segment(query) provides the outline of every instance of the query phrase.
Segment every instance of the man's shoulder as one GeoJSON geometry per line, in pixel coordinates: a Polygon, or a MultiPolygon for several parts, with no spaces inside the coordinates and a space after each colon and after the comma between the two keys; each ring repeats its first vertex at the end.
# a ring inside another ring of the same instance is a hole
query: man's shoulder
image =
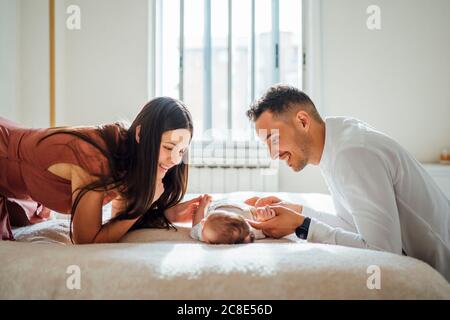
{"type": "Polygon", "coordinates": [[[348,117],[333,117],[327,119],[331,125],[334,138],[334,150],[335,156],[343,152],[347,153],[351,150],[368,150],[366,151],[386,150],[386,146],[394,145],[397,146],[397,143],[392,138],[363,121],[356,118],[348,117]]]}
{"type": "Polygon", "coordinates": [[[364,148],[366,144],[366,132],[361,127],[361,123],[358,119],[354,118],[346,117],[335,117],[331,118],[327,118],[327,133],[331,134],[332,147],[333,151],[333,156],[335,157],[344,152],[345,153],[348,149],[359,148],[364,148]]]}

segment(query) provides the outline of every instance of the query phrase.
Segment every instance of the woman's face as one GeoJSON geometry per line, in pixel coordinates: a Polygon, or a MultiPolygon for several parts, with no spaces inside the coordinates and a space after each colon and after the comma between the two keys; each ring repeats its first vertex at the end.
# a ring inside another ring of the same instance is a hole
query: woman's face
{"type": "Polygon", "coordinates": [[[191,139],[191,134],[189,130],[185,129],[177,129],[164,132],[161,140],[160,151],[158,165],[158,177],[162,179],[168,171],[173,167],[179,164],[182,160],[183,156],[188,149],[191,139]]]}

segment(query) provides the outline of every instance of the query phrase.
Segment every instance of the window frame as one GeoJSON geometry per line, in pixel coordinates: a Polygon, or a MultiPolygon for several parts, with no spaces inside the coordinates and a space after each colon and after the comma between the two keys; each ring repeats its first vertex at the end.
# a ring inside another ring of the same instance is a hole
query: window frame
{"type": "MultiPolygon", "coordinates": [[[[266,146],[253,135],[247,139],[239,141],[231,141],[217,140],[202,136],[192,142],[192,165],[201,167],[222,166],[248,166],[271,167],[270,161],[261,157],[261,152],[267,152],[266,146]],[[234,149],[235,154],[246,154],[246,159],[230,159],[228,154],[230,146],[234,149]],[[226,146],[225,151],[226,155],[210,157],[207,152],[215,153],[217,149],[223,148],[224,143],[226,146]]],[[[162,96],[162,64],[159,59],[162,55],[163,14],[162,9],[162,0],[149,0],[149,83],[149,97],[162,96]]],[[[212,108],[207,108],[211,105],[212,97],[212,66],[211,4],[211,0],[203,0],[206,14],[204,25],[204,34],[209,36],[204,37],[204,79],[209,79],[208,84],[203,91],[203,109],[204,125],[203,130],[212,129],[212,108]]],[[[280,0],[271,0],[271,46],[272,50],[271,61],[271,83],[278,83],[280,79],[280,0]]],[[[233,80],[232,76],[233,58],[233,5],[239,5],[238,0],[228,0],[228,43],[227,54],[228,58],[227,77],[227,128],[231,131],[233,115],[233,80]]],[[[254,101],[256,96],[256,0],[250,0],[251,12],[250,23],[249,59],[248,69],[249,75],[248,104],[254,101]]],[[[310,0],[298,0],[302,9],[302,22],[298,42],[299,47],[298,58],[299,63],[298,74],[298,82],[301,87],[305,85],[306,68],[305,64],[306,52],[304,47],[305,19],[306,14],[305,7],[310,0]]],[[[178,56],[179,66],[179,78],[178,99],[183,100],[184,96],[184,36],[180,36],[179,41],[179,52],[178,56]]],[[[179,0],[179,34],[184,35],[186,0],[179,0]]],[[[251,128],[254,133],[253,122],[251,128]]]]}
{"type": "MultiPolygon", "coordinates": [[[[161,82],[162,68],[160,61],[162,46],[162,0],[149,0],[150,34],[149,38],[151,43],[149,45],[151,58],[149,65],[149,92],[150,96],[158,96],[162,95],[162,89],[158,82],[161,82]]],[[[214,0],[204,0],[205,15],[203,48],[204,65],[203,116],[204,131],[212,128],[212,86],[212,56],[211,11],[211,2],[214,0]]],[[[280,0],[271,0],[271,9],[272,15],[271,20],[271,46],[272,50],[271,59],[271,83],[278,83],[280,80],[280,59],[279,55],[280,41],[280,0]]],[[[233,17],[232,5],[239,5],[239,2],[235,0],[227,0],[228,4],[228,41],[227,96],[227,129],[232,129],[233,95],[232,89],[233,83],[232,73],[233,59],[233,55],[232,51],[233,41],[232,25],[233,17]]],[[[249,58],[249,89],[248,102],[249,104],[256,99],[256,66],[255,64],[256,56],[255,41],[256,43],[255,16],[256,0],[250,0],[251,4],[249,58]]],[[[179,78],[178,99],[183,100],[184,96],[184,36],[179,36],[179,52],[178,56],[179,64],[179,78]]],[[[180,23],[179,35],[184,35],[185,0],[179,0],[179,10],[178,15],[180,23]]],[[[302,47],[299,51],[299,59],[302,63],[304,56],[302,47]]],[[[303,73],[299,68],[299,74],[301,78],[303,73]]],[[[299,44],[303,43],[300,38],[299,44]]],[[[301,31],[299,34],[302,37],[301,31]]]]}

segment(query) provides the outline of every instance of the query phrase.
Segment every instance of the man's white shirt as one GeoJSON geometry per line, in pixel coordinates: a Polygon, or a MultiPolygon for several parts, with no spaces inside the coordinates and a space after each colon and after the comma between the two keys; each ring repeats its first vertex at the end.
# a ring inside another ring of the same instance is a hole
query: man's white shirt
{"type": "Polygon", "coordinates": [[[311,218],[311,222],[308,235],[308,241],[387,251],[399,254],[405,253],[428,263],[444,275],[450,282],[450,242],[449,238],[450,222],[450,202],[419,162],[394,140],[384,134],[375,130],[365,123],[354,118],[338,117],[326,118],[326,132],[324,149],[319,166],[329,188],[336,210],[336,216],[316,211],[305,206],[301,214],[311,218]]]}

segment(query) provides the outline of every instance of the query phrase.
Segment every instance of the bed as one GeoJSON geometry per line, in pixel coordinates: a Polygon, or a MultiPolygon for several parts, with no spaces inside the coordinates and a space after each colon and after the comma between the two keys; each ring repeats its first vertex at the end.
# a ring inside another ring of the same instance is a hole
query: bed
{"type": "MultiPolygon", "coordinates": [[[[137,230],[129,233],[118,244],[71,245],[68,235],[68,220],[55,219],[47,222],[14,230],[16,242],[0,242],[0,256],[2,260],[0,275],[0,299],[7,299],[450,299],[450,284],[436,271],[428,265],[416,259],[388,253],[321,244],[310,244],[291,236],[279,240],[265,239],[252,244],[211,246],[190,239],[188,225],[178,225],[178,231],[153,229],[137,230]]],[[[333,213],[332,201],[328,195],[314,194],[276,193],[283,199],[305,204],[322,211],[333,213]]],[[[214,194],[215,199],[226,197],[234,201],[240,201],[256,194],[241,192],[226,194],[214,194]]]]}

